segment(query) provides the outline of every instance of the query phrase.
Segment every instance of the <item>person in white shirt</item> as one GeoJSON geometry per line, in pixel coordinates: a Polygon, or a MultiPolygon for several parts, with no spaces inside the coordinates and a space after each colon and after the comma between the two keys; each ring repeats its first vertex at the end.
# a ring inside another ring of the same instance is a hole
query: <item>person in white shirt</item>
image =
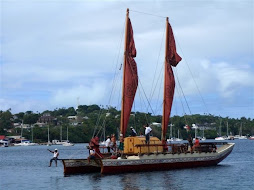
{"type": "Polygon", "coordinates": [[[110,153],[110,145],[111,141],[110,136],[107,136],[106,144],[105,144],[108,150],[108,153],[110,153]]]}
{"type": "Polygon", "coordinates": [[[52,151],[48,149],[49,152],[53,153],[53,157],[50,161],[50,163],[49,167],[51,167],[52,161],[55,160],[56,168],[57,166],[57,161],[59,154],[58,150],[56,148],[55,151],[52,151]]]}
{"type": "Polygon", "coordinates": [[[94,148],[92,147],[90,147],[89,151],[89,155],[87,159],[89,164],[90,162],[90,160],[93,159],[94,161],[95,157],[95,153],[96,155],[94,148]]]}
{"type": "Polygon", "coordinates": [[[146,142],[146,144],[149,144],[150,140],[150,134],[152,130],[150,126],[147,124],[148,125],[144,126],[145,130],[146,142]]]}

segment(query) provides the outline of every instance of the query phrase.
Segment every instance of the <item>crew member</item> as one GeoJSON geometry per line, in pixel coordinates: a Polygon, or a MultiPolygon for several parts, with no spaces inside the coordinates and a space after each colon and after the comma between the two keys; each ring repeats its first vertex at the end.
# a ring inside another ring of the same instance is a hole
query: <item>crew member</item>
{"type": "Polygon", "coordinates": [[[147,124],[148,125],[144,126],[145,130],[146,142],[146,144],[149,144],[150,142],[150,134],[152,130],[150,126],[147,124]]]}
{"type": "Polygon", "coordinates": [[[131,136],[137,136],[137,134],[134,128],[132,127],[130,127],[131,131],[131,136]]]}

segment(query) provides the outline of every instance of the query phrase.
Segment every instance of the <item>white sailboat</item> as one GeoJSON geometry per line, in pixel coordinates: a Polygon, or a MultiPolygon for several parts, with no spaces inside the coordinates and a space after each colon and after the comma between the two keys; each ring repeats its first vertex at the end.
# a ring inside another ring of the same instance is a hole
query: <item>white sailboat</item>
{"type": "MultiPolygon", "coordinates": [[[[243,140],[247,139],[247,136],[243,136],[242,133],[242,121],[241,124],[239,134],[238,139],[243,140]]],[[[236,136],[237,136],[237,135],[236,134],[236,136]]]]}
{"type": "Polygon", "coordinates": [[[65,146],[74,146],[74,144],[69,142],[68,137],[68,125],[67,128],[67,140],[65,142],[64,141],[62,145],[65,146]]]}
{"type": "Polygon", "coordinates": [[[226,138],[221,136],[221,125],[222,119],[220,119],[219,133],[219,136],[215,138],[215,140],[222,141],[222,140],[226,140],[226,138]]]}
{"type": "Polygon", "coordinates": [[[180,138],[180,133],[178,128],[178,138],[175,139],[175,141],[182,141],[184,140],[180,138]]]}
{"type": "Polygon", "coordinates": [[[201,139],[203,141],[207,140],[206,139],[205,135],[204,134],[204,125],[203,128],[203,135],[201,139]]]}
{"type": "MultiPolygon", "coordinates": [[[[33,146],[38,145],[38,143],[34,143],[29,141],[30,140],[23,139],[22,135],[23,137],[23,122],[22,120],[21,128],[21,132],[20,143],[14,143],[14,146],[33,146]]],[[[33,139],[33,130],[31,127],[32,133],[32,141],[33,139]]]]}

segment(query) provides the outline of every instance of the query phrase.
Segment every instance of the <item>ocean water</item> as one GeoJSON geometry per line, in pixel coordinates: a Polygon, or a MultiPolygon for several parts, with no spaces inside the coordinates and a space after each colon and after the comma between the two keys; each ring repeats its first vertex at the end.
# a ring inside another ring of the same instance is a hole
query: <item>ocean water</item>
{"type": "Polygon", "coordinates": [[[57,147],[60,154],[59,158],[86,158],[89,152],[85,148],[86,144],[77,144],[73,147],[53,146],[49,147],[45,146],[16,147],[0,148],[0,190],[17,190],[41,189],[46,190],[50,189],[59,190],[74,190],[84,189],[105,190],[109,189],[138,190],[154,189],[155,190],[166,189],[171,190],[188,190],[193,189],[197,190],[216,189],[225,189],[254,190],[254,141],[250,140],[234,140],[235,146],[231,154],[217,166],[211,167],[205,167],[190,169],[183,169],[166,171],[131,173],[115,175],[88,174],[64,176],[62,163],[58,160],[58,167],[55,167],[55,162],[52,163],[52,167],[48,167],[50,158],[54,155],[46,150],[49,149],[53,150],[57,147]]]}

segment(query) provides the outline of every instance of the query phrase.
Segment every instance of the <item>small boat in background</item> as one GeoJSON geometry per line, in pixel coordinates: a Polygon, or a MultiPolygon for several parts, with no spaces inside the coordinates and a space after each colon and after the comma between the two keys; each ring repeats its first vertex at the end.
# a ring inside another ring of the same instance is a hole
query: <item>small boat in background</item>
{"type": "Polygon", "coordinates": [[[62,145],[65,146],[74,146],[74,144],[69,142],[68,137],[68,125],[67,128],[67,140],[65,142],[64,141],[62,145]]]}
{"type": "Polygon", "coordinates": [[[254,136],[251,136],[247,139],[251,140],[254,140],[254,136]]]}
{"type": "Polygon", "coordinates": [[[215,140],[220,140],[218,141],[225,140],[226,140],[226,138],[219,136],[221,137],[216,137],[215,140]]]}
{"type": "Polygon", "coordinates": [[[14,146],[35,146],[40,144],[37,143],[32,143],[28,140],[21,140],[21,142],[19,143],[14,143],[14,146]]]}

